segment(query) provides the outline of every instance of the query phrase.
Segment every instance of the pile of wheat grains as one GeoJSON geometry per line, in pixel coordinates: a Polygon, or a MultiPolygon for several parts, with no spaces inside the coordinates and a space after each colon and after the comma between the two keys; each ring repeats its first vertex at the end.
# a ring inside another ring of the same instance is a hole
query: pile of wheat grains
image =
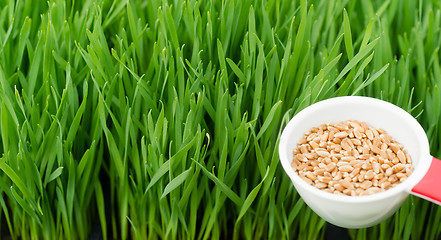
{"type": "Polygon", "coordinates": [[[298,148],[294,149],[294,157],[291,166],[303,180],[319,189],[336,194],[354,196],[368,195],[384,191],[393,187],[403,181],[412,173],[413,169],[410,156],[400,143],[396,142],[383,129],[370,127],[366,123],[353,120],[348,120],[334,124],[324,124],[319,127],[314,127],[305,133],[304,137],[298,141],[298,148]]]}

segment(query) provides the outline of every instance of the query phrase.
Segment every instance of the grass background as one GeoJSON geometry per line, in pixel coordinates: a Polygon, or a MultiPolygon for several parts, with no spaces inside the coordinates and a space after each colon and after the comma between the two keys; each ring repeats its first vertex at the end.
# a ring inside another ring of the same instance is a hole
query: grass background
{"type": "MultiPolygon", "coordinates": [[[[116,1],[28,1],[0,0],[0,215],[1,235],[16,239],[86,239],[92,234],[94,223],[99,221],[102,238],[171,239],[260,239],[322,239],[327,225],[304,204],[279,165],[277,150],[278,138],[283,127],[295,113],[315,102],[335,96],[361,95],[379,98],[400,106],[415,116],[425,129],[431,145],[431,154],[440,158],[441,129],[439,125],[441,72],[439,50],[441,42],[441,4],[437,1],[290,1],[286,0],[116,1]]],[[[441,207],[411,196],[394,215],[380,224],[367,229],[348,230],[353,239],[439,239],[441,235],[441,207]]]]}

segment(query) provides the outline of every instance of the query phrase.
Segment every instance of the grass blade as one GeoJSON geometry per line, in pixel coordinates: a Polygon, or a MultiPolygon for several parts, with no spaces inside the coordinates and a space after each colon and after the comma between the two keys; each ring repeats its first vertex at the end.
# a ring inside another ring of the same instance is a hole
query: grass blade
{"type": "Polygon", "coordinates": [[[172,180],[165,186],[164,191],[161,197],[161,199],[168,195],[169,193],[178,187],[186,180],[192,169],[190,169],[192,168],[188,169],[177,176],[172,180]]]}

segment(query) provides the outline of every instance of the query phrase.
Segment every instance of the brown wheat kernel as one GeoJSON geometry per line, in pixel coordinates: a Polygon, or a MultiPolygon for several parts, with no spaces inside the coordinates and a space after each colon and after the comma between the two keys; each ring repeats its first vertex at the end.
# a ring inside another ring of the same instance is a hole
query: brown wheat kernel
{"type": "Polygon", "coordinates": [[[332,181],[332,178],[327,176],[319,176],[318,178],[319,182],[326,183],[330,183],[328,182],[332,181]]]}
{"type": "Polygon", "coordinates": [[[405,152],[406,159],[411,159],[410,155],[409,154],[405,148],[404,150],[404,154],[405,152]]]}
{"type": "Polygon", "coordinates": [[[366,170],[369,170],[373,168],[371,163],[367,162],[365,163],[363,163],[362,168],[366,170]]]}
{"type": "Polygon", "coordinates": [[[378,180],[381,179],[385,178],[385,177],[384,173],[380,173],[376,175],[375,175],[374,179],[378,180]]]}
{"type": "Polygon", "coordinates": [[[351,151],[351,148],[346,138],[341,141],[341,146],[344,150],[349,151],[351,151]]]}
{"type": "Polygon", "coordinates": [[[313,173],[318,176],[321,175],[323,175],[325,171],[325,169],[319,168],[315,170],[314,171],[313,173]]]}
{"type": "Polygon", "coordinates": [[[403,151],[401,150],[400,149],[397,153],[397,157],[398,157],[401,163],[405,164],[406,162],[406,157],[403,151]]]}
{"type": "Polygon", "coordinates": [[[405,168],[405,165],[401,163],[397,164],[393,167],[395,173],[397,173],[401,171],[405,168]]]}
{"type": "Polygon", "coordinates": [[[308,166],[304,168],[304,171],[309,171],[307,172],[312,171],[314,170],[314,167],[312,166],[308,166]]]}
{"type": "Polygon", "coordinates": [[[389,182],[394,183],[398,180],[398,177],[395,175],[393,175],[388,178],[389,182]]]}
{"type": "Polygon", "coordinates": [[[370,180],[374,178],[375,177],[375,173],[371,170],[369,170],[365,175],[365,179],[370,180]]]}
{"type": "Polygon", "coordinates": [[[360,162],[361,161],[357,160],[355,158],[349,162],[352,167],[353,167],[357,166],[360,162]]]}
{"type": "Polygon", "coordinates": [[[349,174],[353,177],[354,177],[358,175],[360,171],[360,168],[354,168],[352,172],[349,174]]]}
{"type": "Polygon", "coordinates": [[[316,134],[317,133],[312,133],[310,134],[306,137],[307,142],[308,141],[309,142],[313,140],[315,138],[316,134]]]}
{"type": "Polygon", "coordinates": [[[404,173],[399,172],[399,173],[396,174],[396,176],[400,179],[408,176],[404,173]]]}
{"type": "Polygon", "coordinates": [[[297,168],[298,171],[301,171],[307,167],[307,166],[306,162],[305,164],[298,165],[297,168]]]}
{"type": "Polygon", "coordinates": [[[338,171],[345,172],[351,172],[353,169],[354,168],[349,165],[344,165],[338,168],[340,170],[338,171]]]}
{"type": "Polygon", "coordinates": [[[342,192],[345,188],[340,184],[339,185],[338,183],[334,185],[334,188],[338,191],[342,192]]]}
{"type": "Polygon", "coordinates": [[[363,154],[357,157],[360,159],[364,159],[362,160],[368,159],[372,156],[368,153],[367,154],[363,154]]]}
{"type": "Polygon", "coordinates": [[[362,139],[363,137],[363,135],[361,131],[360,132],[360,128],[355,128],[353,132],[354,132],[354,137],[355,135],[356,139],[362,139]]]}
{"type": "Polygon", "coordinates": [[[393,160],[395,158],[395,154],[391,151],[393,150],[387,149],[386,152],[388,156],[389,161],[390,160],[393,160]]]}
{"type": "Polygon", "coordinates": [[[366,132],[366,136],[367,136],[369,140],[373,140],[374,135],[373,134],[372,130],[370,129],[369,128],[366,132]]]}
{"type": "Polygon", "coordinates": [[[336,128],[341,131],[345,131],[349,129],[348,124],[345,122],[340,122],[336,124],[335,127],[336,128]]]}
{"type": "Polygon", "coordinates": [[[369,146],[365,144],[364,146],[363,144],[363,149],[362,154],[365,155],[369,155],[370,153],[370,151],[369,146]]]}
{"type": "Polygon", "coordinates": [[[367,180],[368,181],[363,181],[360,185],[359,183],[360,188],[364,189],[368,189],[369,188],[373,185],[371,181],[367,180]]]}
{"type": "Polygon", "coordinates": [[[395,154],[399,152],[398,151],[400,150],[400,147],[397,145],[399,144],[391,143],[390,142],[389,147],[395,154]]]}
{"type": "Polygon", "coordinates": [[[386,168],[385,174],[387,177],[391,176],[393,173],[393,168],[388,168],[387,170],[386,168]]]}
{"type": "Polygon", "coordinates": [[[336,167],[337,166],[336,163],[333,162],[329,163],[326,167],[326,171],[328,172],[332,172],[336,167]]]}
{"type": "Polygon", "coordinates": [[[329,132],[324,132],[324,133],[320,135],[320,141],[323,142],[327,142],[329,134],[329,132]]]}
{"type": "Polygon", "coordinates": [[[386,169],[390,168],[389,164],[384,163],[384,164],[381,165],[381,169],[384,170],[388,170],[386,169]]]}
{"type": "Polygon", "coordinates": [[[384,181],[384,182],[380,184],[380,186],[383,190],[384,189],[388,188],[391,184],[390,182],[384,181]]]}
{"type": "Polygon", "coordinates": [[[373,143],[370,147],[371,151],[377,154],[381,153],[380,152],[380,149],[375,145],[373,143]]]}
{"type": "MultiPolygon", "coordinates": [[[[337,172],[334,176],[333,180],[336,181],[343,179],[342,178],[342,173],[341,172],[337,172]]],[[[335,170],[337,170],[336,168],[335,170]]]]}
{"type": "Polygon", "coordinates": [[[318,182],[318,183],[314,185],[316,187],[320,189],[323,189],[327,187],[327,184],[322,182],[318,182]]]}
{"type": "Polygon", "coordinates": [[[381,139],[378,137],[374,137],[374,141],[373,139],[372,144],[373,145],[379,148],[381,143],[381,139]]]}
{"type": "Polygon", "coordinates": [[[372,182],[374,187],[378,187],[379,185],[379,180],[375,179],[373,179],[372,182]]]}
{"type": "Polygon", "coordinates": [[[362,144],[360,140],[358,139],[351,139],[352,143],[355,145],[360,146],[362,144]]]}
{"type": "Polygon", "coordinates": [[[322,162],[318,164],[318,167],[321,169],[325,169],[326,168],[326,164],[322,162]]]}
{"type": "Polygon", "coordinates": [[[311,172],[307,172],[306,175],[306,177],[313,181],[317,179],[316,175],[311,172]]]}
{"type": "Polygon", "coordinates": [[[328,188],[324,189],[321,190],[331,193],[333,193],[333,190],[332,190],[328,188]]]}
{"type": "Polygon", "coordinates": [[[380,164],[377,162],[373,162],[372,164],[374,172],[378,174],[380,171],[380,164]]]}
{"type": "Polygon", "coordinates": [[[366,190],[369,194],[379,193],[378,192],[384,191],[383,189],[376,187],[372,187],[366,190]]]}
{"type": "Polygon", "coordinates": [[[314,167],[319,167],[317,166],[321,163],[319,161],[315,160],[314,160],[310,162],[310,165],[314,167]]]}
{"type": "Polygon", "coordinates": [[[366,122],[360,122],[360,124],[364,131],[366,131],[370,128],[369,127],[366,122]]]}
{"type": "MultiPolygon", "coordinates": [[[[388,159],[388,155],[387,155],[386,151],[381,148],[380,149],[380,156],[385,159],[388,159]]],[[[387,145],[386,146],[387,148],[387,145]]]]}
{"type": "Polygon", "coordinates": [[[387,134],[385,130],[381,129],[380,130],[384,132],[381,132],[380,137],[383,141],[383,142],[388,143],[389,143],[394,140],[393,139],[390,135],[387,134]]]}
{"type": "Polygon", "coordinates": [[[343,193],[346,195],[347,195],[351,196],[352,194],[352,190],[350,189],[346,189],[342,191],[344,192],[343,193]]]}
{"type": "Polygon", "coordinates": [[[374,139],[379,137],[379,133],[377,129],[373,128],[372,130],[374,135],[374,139]]]}
{"type": "Polygon", "coordinates": [[[360,174],[358,176],[358,180],[359,182],[363,182],[365,180],[364,175],[365,177],[365,172],[360,171],[360,174]]]}
{"type": "Polygon", "coordinates": [[[323,162],[326,164],[328,164],[332,162],[331,158],[327,157],[325,158],[323,158],[323,162]]]}
{"type": "Polygon", "coordinates": [[[348,143],[352,150],[354,147],[355,147],[351,139],[352,138],[346,138],[347,143],[348,143]]]}
{"type": "Polygon", "coordinates": [[[316,151],[317,154],[321,157],[329,157],[330,155],[330,153],[325,150],[319,150],[321,151],[316,151]]]}
{"type": "Polygon", "coordinates": [[[348,132],[343,131],[339,132],[335,134],[334,135],[335,138],[344,138],[348,136],[350,134],[346,133],[348,132]]]}
{"type": "Polygon", "coordinates": [[[298,142],[298,147],[293,150],[294,157],[291,166],[307,183],[327,192],[341,195],[358,196],[372,194],[390,189],[406,179],[412,173],[413,169],[410,156],[401,144],[397,142],[382,129],[369,127],[365,122],[352,120],[333,124],[323,124],[318,127],[311,128],[298,142]]]}
{"type": "Polygon", "coordinates": [[[302,154],[307,153],[309,152],[307,148],[307,146],[308,145],[304,144],[300,146],[299,149],[302,154]]]}
{"type": "Polygon", "coordinates": [[[320,147],[318,143],[314,141],[310,141],[309,143],[312,148],[312,149],[316,149],[320,147]]]}
{"type": "Polygon", "coordinates": [[[346,180],[342,180],[338,183],[340,183],[340,185],[347,189],[353,189],[354,187],[352,183],[346,180]]]}
{"type": "Polygon", "coordinates": [[[349,162],[347,162],[342,160],[337,163],[337,167],[339,167],[339,168],[345,165],[346,165],[350,166],[349,162]]]}
{"type": "Polygon", "coordinates": [[[302,138],[298,141],[298,145],[304,144],[307,143],[307,139],[303,137],[304,138],[302,138]]]}
{"type": "Polygon", "coordinates": [[[357,122],[359,121],[353,121],[355,120],[351,121],[348,122],[351,127],[355,129],[356,128],[361,128],[361,125],[357,122]]]}

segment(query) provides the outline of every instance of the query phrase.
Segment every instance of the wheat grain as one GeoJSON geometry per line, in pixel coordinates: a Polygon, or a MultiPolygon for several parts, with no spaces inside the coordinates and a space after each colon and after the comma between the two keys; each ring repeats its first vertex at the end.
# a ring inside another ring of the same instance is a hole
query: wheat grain
{"type": "Polygon", "coordinates": [[[406,179],[412,173],[413,169],[410,156],[400,143],[396,142],[384,129],[370,127],[364,122],[352,120],[331,124],[323,124],[318,127],[311,128],[298,142],[298,148],[293,150],[294,156],[291,166],[300,176],[303,180],[319,189],[332,193],[341,195],[358,196],[373,194],[390,189],[406,179]]]}

